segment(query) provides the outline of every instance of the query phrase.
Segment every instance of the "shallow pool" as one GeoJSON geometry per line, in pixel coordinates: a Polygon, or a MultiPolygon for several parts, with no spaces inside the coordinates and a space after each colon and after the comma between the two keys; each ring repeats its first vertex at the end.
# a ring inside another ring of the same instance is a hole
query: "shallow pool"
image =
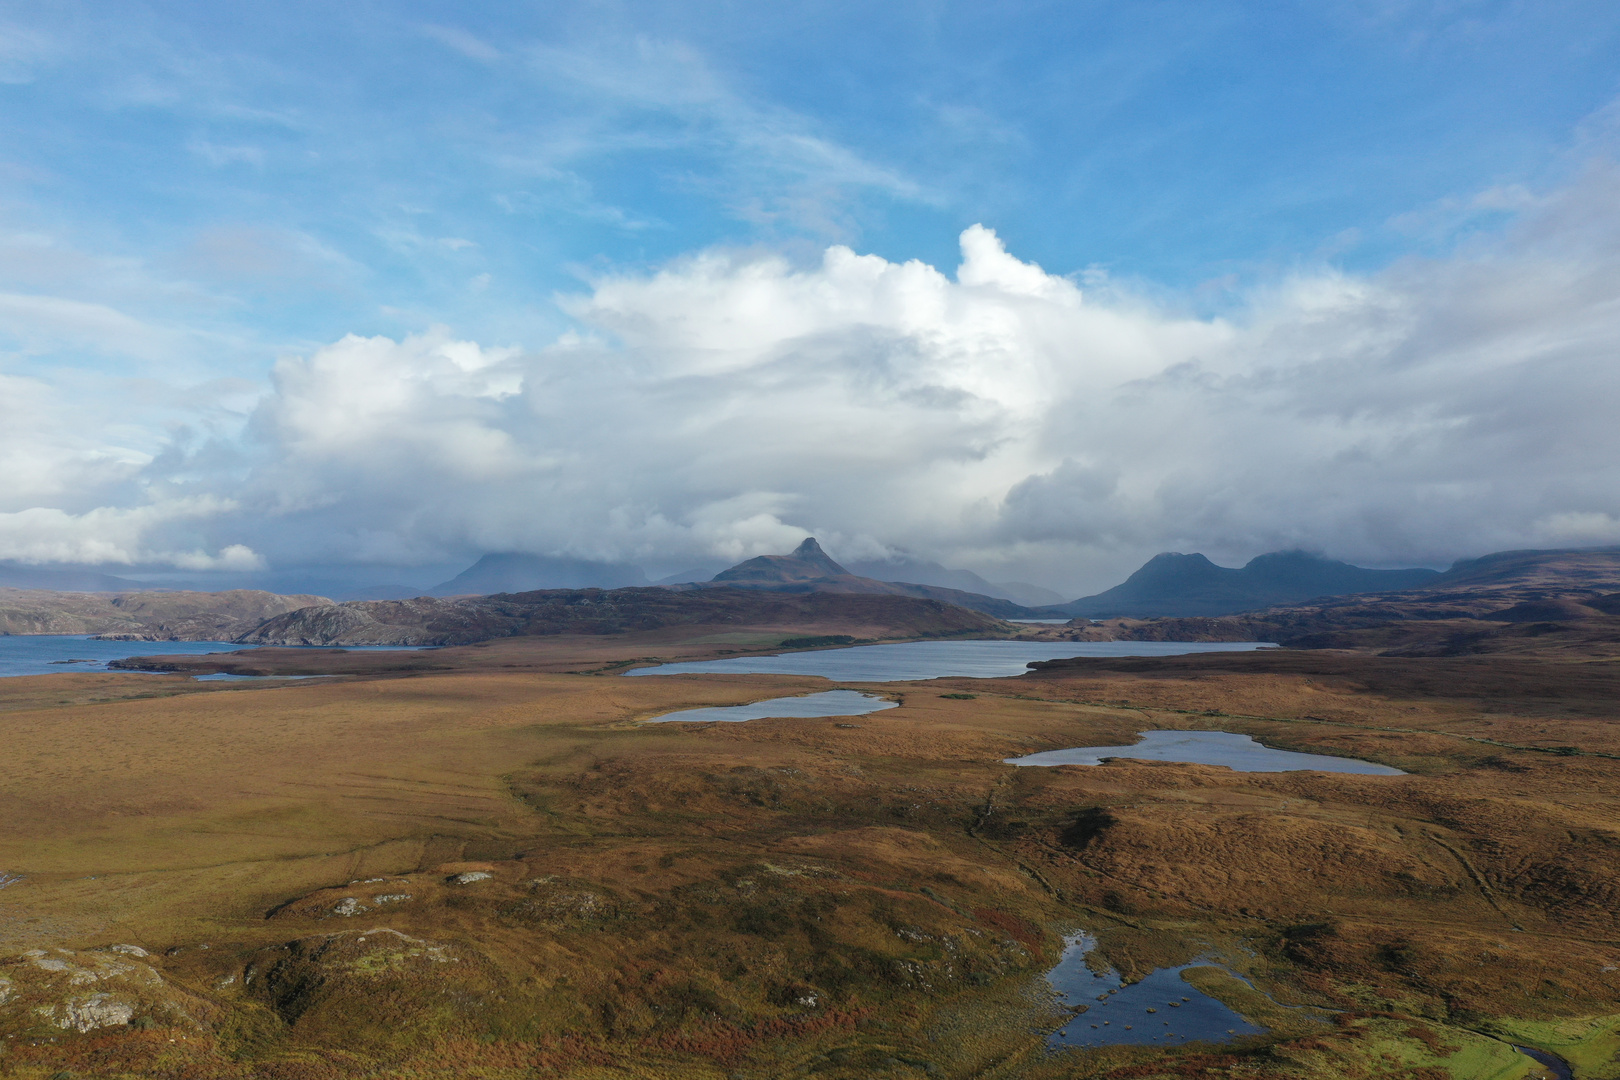
{"type": "Polygon", "coordinates": [[[849,690],[836,690],[802,696],[778,698],[743,705],[689,709],[671,713],[655,718],[652,722],[739,722],[769,718],[808,718],[862,715],[896,707],[898,703],[871,695],[849,690]]]}
{"type": "Polygon", "coordinates": [[[895,643],[760,656],[735,657],[716,660],[673,663],[627,671],[630,676],[694,674],[783,674],[817,676],[837,681],[862,682],[914,681],[952,676],[990,678],[1023,675],[1031,662],[1079,657],[1152,657],[1211,652],[1240,652],[1276,646],[1261,642],[1042,642],[995,640],[956,640],[895,643]]]}
{"type": "Polygon", "coordinates": [[[1126,746],[1079,747],[1041,752],[1015,758],[1004,759],[1007,764],[1022,766],[1097,765],[1107,758],[1123,758],[1225,766],[1236,771],[1255,772],[1317,771],[1374,775],[1405,775],[1402,770],[1358,759],[1287,751],[1266,747],[1247,735],[1216,731],[1149,730],[1140,733],[1142,742],[1126,746]]]}
{"type": "Polygon", "coordinates": [[[1185,982],[1180,975],[1189,968],[1213,965],[1200,963],[1157,969],[1138,982],[1127,986],[1114,968],[1096,974],[1085,965],[1085,957],[1095,945],[1095,938],[1083,933],[1069,937],[1059,962],[1046,976],[1061,1004],[1071,1008],[1086,1005],[1086,1011],[1075,1015],[1046,1039],[1052,1048],[1125,1044],[1172,1045],[1194,1042],[1223,1043],[1245,1035],[1263,1034],[1265,1029],[1251,1023],[1228,1006],[1185,982]]]}

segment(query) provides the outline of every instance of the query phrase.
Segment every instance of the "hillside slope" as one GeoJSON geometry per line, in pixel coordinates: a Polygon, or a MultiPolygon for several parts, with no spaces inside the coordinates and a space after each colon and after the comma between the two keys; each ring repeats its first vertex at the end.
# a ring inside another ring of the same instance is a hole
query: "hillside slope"
{"type": "Polygon", "coordinates": [[[721,587],[682,590],[649,587],[612,590],[555,590],[450,599],[422,598],[403,601],[357,601],[291,612],[270,620],[238,638],[239,642],[266,645],[457,645],[503,637],[565,634],[604,635],[682,625],[712,625],[718,628],[839,624],[841,632],[860,637],[933,637],[977,634],[996,636],[1008,629],[995,618],[941,601],[901,596],[819,592],[791,594],[721,587]]]}
{"type": "Polygon", "coordinates": [[[253,629],[267,619],[297,610],[333,605],[329,598],[311,595],[284,595],[254,590],[235,590],[220,592],[164,592],[90,593],[0,589],[0,635],[91,634],[134,640],[202,641],[229,640],[253,629]]]}

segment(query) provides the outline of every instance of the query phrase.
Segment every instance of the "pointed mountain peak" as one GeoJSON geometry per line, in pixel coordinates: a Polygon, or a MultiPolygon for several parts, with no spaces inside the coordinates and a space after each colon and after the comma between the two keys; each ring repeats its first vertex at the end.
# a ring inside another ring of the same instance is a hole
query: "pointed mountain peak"
{"type": "Polygon", "coordinates": [[[712,580],[718,582],[800,581],[847,575],[848,571],[831,559],[821,548],[814,538],[807,538],[791,554],[782,556],[760,556],[741,563],[715,576],[712,580]]]}

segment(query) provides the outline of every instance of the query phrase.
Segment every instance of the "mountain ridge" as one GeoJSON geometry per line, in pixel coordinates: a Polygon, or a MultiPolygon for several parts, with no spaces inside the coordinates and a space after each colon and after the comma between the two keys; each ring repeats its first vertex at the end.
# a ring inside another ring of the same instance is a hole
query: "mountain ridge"
{"type": "Polygon", "coordinates": [[[1055,615],[1090,618],[1227,615],[1330,596],[1407,590],[1435,583],[1443,576],[1441,571],[1423,568],[1385,570],[1365,568],[1296,550],[1266,553],[1253,558],[1241,568],[1220,567],[1200,553],[1167,552],[1156,555],[1119,585],[1094,595],[1042,609],[1055,615]]]}
{"type": "Polygon", "coordinates": [[[448,598],[421,597],[402,601],[354,601],[293,611],[270,619],[235,640],[244,644],[309,646],[402,645],[438,646],[468,644],[497,638],[564,634],[605,635],[699,624],[736,628],[760,625],[792,626],[830,619],[869,629],[865,636],[932,637],[1003,633],[1008,629],[992,616],[940,601],[899,595],[876,595],[813,591],[787,594],[774,590],[721,587],[683,590],[649,586],[614,590],[540,590],[522,593],[448,598]]]}

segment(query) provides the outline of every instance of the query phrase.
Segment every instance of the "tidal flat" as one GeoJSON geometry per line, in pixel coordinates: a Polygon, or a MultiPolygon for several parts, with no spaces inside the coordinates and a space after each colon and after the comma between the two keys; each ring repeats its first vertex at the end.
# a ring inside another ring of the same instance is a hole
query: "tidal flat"
{"type": "Polygon", "coordinates": [[[1553,663],[1255,653],[1073,663],[1014,678],[913,681],[861,688],[898,703],[843,727],[836,718],[759,719],[740,724],[641,724],[674,711],[825,692],[825,679],[784,674],[615,678],[623,663],[720,649],[628,634],[608,641],[518,639],[393,659],[393,670],[263,686],[156,674],[56,675],[0,681],[0,751],[4,756],[0,907],[0,1072],[42,1080],[56,1074],[336,1080],[340,1077],[1021,1077],[1186,1076],[1523,1075],[1533,1064],[1509,1045],[1561,1038],[1569,1060],[1595,1061],[1620,1012],[1612,823],[1620,806],[1619,676],[1586,664],[1575,678],[1553,663]],[[1075,1020],[1054,1003],[1046,981],[1076,924],[1096,936],[1091,957],[1125,987],[1167,968],[1264,1032],[1224,1045],[1051,1047],[1050,1036],[1075,1020]],[[1289,750],[1380,762],[1408,776],[1240,772],[1216,766],[1118,759],[1087,769],[1016,769],[1003,759],[1072,746],[1120,746],[1146,730],[1236,731],[1289,750]]]}

